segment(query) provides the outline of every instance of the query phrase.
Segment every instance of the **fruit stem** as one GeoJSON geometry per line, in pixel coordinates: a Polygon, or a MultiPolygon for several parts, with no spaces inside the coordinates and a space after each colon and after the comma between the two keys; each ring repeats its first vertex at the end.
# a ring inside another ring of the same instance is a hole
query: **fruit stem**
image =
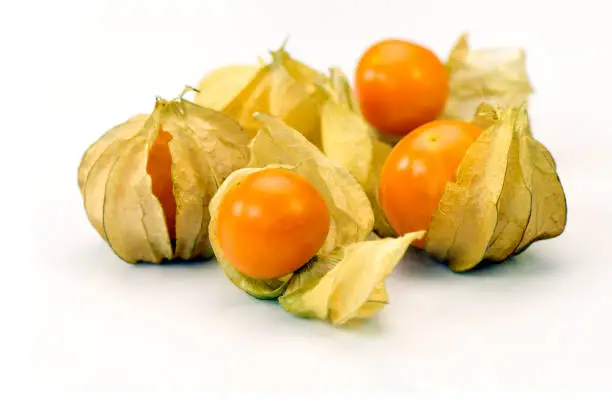
{"type": "Polygon", "coordinates": [[[194,92],[199,93],[200,91],[196,88],[193,87],[189,85],[185,85],[184,89],[181,93],[178,98],[179,100],[183,100],[186,93],[193,91],[194,92]]]}
{"type": "Polygon", "coordinates": [[[283,41],[281,45],[278,50],[274,51],[270,51],[270,54],[272,58],[272,64],[282,64],[282,62],[287,54],[286,49],[287,44],[289,39],[289,35],[287,35],[283,41]]]}

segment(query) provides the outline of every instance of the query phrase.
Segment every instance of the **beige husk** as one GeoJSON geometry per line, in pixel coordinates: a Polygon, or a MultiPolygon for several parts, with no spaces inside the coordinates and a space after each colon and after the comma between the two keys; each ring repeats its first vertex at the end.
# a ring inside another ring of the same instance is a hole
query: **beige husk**
{"type": "Polygon", "coordinates": [[[469,270],[484,260],[498,262],[522,251],[533,242],[558,236],[564,231],[567,217],[566,198],[550,152],[532,136],[526,106],[505,109],[482,104],[472,122],[484,128],[480,137],[468,150],[458,169],[456,182],[448,183],[437,210],[434,214],[427,234],[425,250],[448,264],[456,272],[469,270]]]}
{"type": "Polygon", "coordinates": [[[247,164],[249,137],[234,119],[210,109],[204,108],[180,98],[171,102],[159,98],[151,115],[138,115],[115,127],[90,146],[83,156],[78,171],[78,182],[87,215],[92,225],[120,258],[132,264],[139,261],[159,263],[165,260],[210,257],[212,253],[208,238],[209,213],[207,207],[219,185],[231,172],[247,164]],[[172,160],[171,167],[172,188],[176,205],[176,237],[171,241],[162,207],[152,190],[152,181],[147,171],[148,152],[162,129],[173,137],[168,143],[172,160]]]}
{"type": "Polygon", "coordinates": [[[454,119],[470,121],[476,112],[479,105],[483,102],[507,108],[514,106],[526,105],[529,95],[534,92],[527,73],[525,51],[519,48],[502,48],[480,49],[474,50],[470,48],[467,34],[463,34],[456,42],[447,60],[446,65],[449,74],[450,90],[446,105],[441,117],[445,119],[454,119]]]}
{"type": "Polygon", "coordinates": [[[217,69],[204,76],[200,81],[197,88],[199,92],[194,101],[198,104],[220,110],[224,113],[236,119],[246,129],[250,136],[254,137],[261,126],[261,122],[254,119],[253,114],[260,112],[275,116],[297,130],[313,143],[320,147],[320,128],[319,123],[320,107],[326,98],[325,92],[316,85],[322,74],[290,56],[283,45],[280,49],[271,53],[271,61],[265,64],[244,66],[228,66],[217,69]]]}
{"type": "MultiPolygon", "coordinates": [[[[379,205],[377,195],[380,171],[391,148],[388,138],[380,134],[369,125],[361,115],[352,90],[345,75],[338,68],[332,68],[325,87],[329,96],[328,100],[323,104],[321,118],[322,148],[325,154],[333,160],[347,167],[364,188],[369,198],[375,214],[375,232],[382,237],[397,236],[387,222],[379,205]]],[[[449,73],[450,91],[446,106],[439,118],[450,119],[471,120],[480,102],[487,101],[504,106],[515,106],[526,101],[532,90],[526,71],[524,51],[520,49],[500,49],[470,50],[467,35],[462,35],[454,46],[446,64],[449,73]]]]}
{"type": "Polygon", "coordinates": [[[381,139],[375,129],[370,126],[361,115],[346,76],[337,68],[331,68],[329,77],[324,84],[329,99],[323,104],[321,116],[321,128],[322,150],[330,159],[346,167],[365,190],[373,210],[375,218],[374,231],[381,236],[396,236],[387,222],[380,207],[377,196],[379,177],[383,164],[392,147],[381,139]]]}
{"type": "Polygon", "coordinates": [[[387,301],[384,279],[391,272],[413,240],[423,236],[420,232],[399,238],[366,240],[373,227],[374,217],[367,197],[363,189],[346,168],[330,160],[298,132],[281,121],[268,115],[258,114],[256,119],[263,122],[259,132],[250,144],[251,158],[248,167],[232,173],[222,185],[210,204],[211,221],[209,230],[213,249],[224,272],[233,283],[244,291],[257,298],[272,299],[278,298],[280,304],[288,312],[305,317],[314,317],[338,324],[369,317],[379,311],[387,301]],[[304,266],[280,279],[270,280],[260,280],[247,277],[230,264],[224,256],[216,235],[216,219],[219,206],[228,190],[249,175],[268,167],[282,167],[306,177],[322,194],[330,211],[330,230],[324,243],[314,258],[304,266]]]}

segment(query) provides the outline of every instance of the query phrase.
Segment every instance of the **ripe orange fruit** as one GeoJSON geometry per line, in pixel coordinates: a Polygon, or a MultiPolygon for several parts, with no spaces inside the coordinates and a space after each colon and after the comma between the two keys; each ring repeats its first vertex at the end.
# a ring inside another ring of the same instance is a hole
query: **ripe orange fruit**
{"type": "Polygon", "coordinates": [[[444,108],[449,91],[448,75],[444,65],[432,51],[418,44],[398,39],[387,39],[374,44],[361,56],[356,70],[355,89],[362,114],[368,122],[380,131],[390,135],[403,136],[419,126],[437,118],[444,108]]]}
{"type": "MultiPolygon", "coordinates": [[[[439,203],[448,182],[454,182],[456,178],[456,170],[468,149],[481,133],[481,129],[475,125],[465,122],[453,120],[436,120],[419,127],[407,135],[394,147],[383,165],[379,185],[379,201],[384,214],[393,229],[400,235],[429,228],[431,218],[439,203]]],[[[412,245],[422,248],[424,244],[424,239],[417,241],[412,245]]]]}
{"type": "Polygon", "coordinates": [[[219,207],[216,230],[220,247],[225,257],[243,274],[258,279],[275,279],[293,272],[308,262],[318,251],[326,239],[330,224],[330,215],[325,200],[317,189],[304,177],[287,170],[269,168],[250,174],[227,192],[219,207]]]}
{"type": "Polygon", "coordinates": [[[173,186],[171,172],[172,158],[168,144],[172,138],[172,135],[160,128],[159,134],[150,148],[147,162],[146,171],[151,176],[152,191],[159,201],[163,209],[164,214],[170,239],[176,239],[176,217],[177,207],[175,198],[173,192],[173,186]]]}

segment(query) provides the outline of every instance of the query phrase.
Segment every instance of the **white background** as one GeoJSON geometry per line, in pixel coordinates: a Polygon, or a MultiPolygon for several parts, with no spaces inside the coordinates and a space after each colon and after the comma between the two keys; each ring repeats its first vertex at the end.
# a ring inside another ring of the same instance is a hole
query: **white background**
{"type": "MultiPolygon", "coordinates": [[[[2,197],[12,197],[23,214],[5,214],[5,230],[21,230],[27,218],[29,236],[15,238],[29,268],[12,266],[6,270],[28,275],[24,294],[3,299],[12,323],[28,332],[27,338],[15,335],[14,346],[27,344],[26,357],[32,360],[32,387],[39,400],[78,393],[88,399],[106,395],[156,396],[196,391],[366,391],[405,390],[486,392],[541,391],[599,391],[612,390],[612,275],[608,260],[612,224],[609,108],[612,29],[603,2],[481,1],[224,1],[38,1],[23,15],[28,23],[4,36],[18,56],[4,63],[13,75],[8,79],[23,100],[2,136],[29,148],[5,151],[6,175],[27,175],[30,188],[2,197]],[[106,130],[135,113],[151,111],[156,96],[175,97],[186,84],[196,85],[202,74],[222,64],[251,62],[277,46],[289,35],[288,51],[321,70],[336,64],[352,75],[358,55],[371,43],[386,36],[404,37],[431,47],[443,59],[461,31],[470,31],[474,47],[517,46],[526,48],[530,75],[536,89],[531,108],[534,133],[554,153],[569,202],[568,228],[560,238],[536,244],[524,254],[500,266],[467,275],[456,275],[420,256],[409,254],[387,281],[392,303],[372,322],[357,330],[335,329],[324,323],[294,318],[272,303],[255,301],[234,287],[212,263],[180,266],[130,266],[115,257],[86,220],[75,178],[82,151],[106,130]],[[21,308],[12,299],[33,302],[21,308]],[[22,66],[23,48],[30,51],[22,66]]],[[[10,376],[29,379],[29,365],[7,346],[7,361],[16,364],[10,376]]]]}

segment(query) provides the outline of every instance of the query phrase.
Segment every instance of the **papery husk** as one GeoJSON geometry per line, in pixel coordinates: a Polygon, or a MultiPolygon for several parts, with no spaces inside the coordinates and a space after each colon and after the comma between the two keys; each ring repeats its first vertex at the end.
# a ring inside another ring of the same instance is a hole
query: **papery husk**
{"type": "Polygon", "coordinates": [[[198,86],[199,93],[194,101],[203,106],[213,107],[234,118],[246,129],[250,136],[254,138],[262,123],[254,119],[253,115],[258,112],[267,113],[280,119],[301,133],[314,144],[320,147],[320,108],[326,97],[325,92],[316,85],[322,74],[290,56],[283,45],[280,49],[271,53],[272,62],[258,66],[230,66],[217,69],[203,77],[198,86]]]}
{"type": "MultiPolygon", "coordinates": [[[[323,106],[321,115],[322,149],[328,157],[347,167],[364,188],[371,202],[375,216],[375,232],[382,237],[393,237],[397,235],[388,223],[378,202],[378,185],[380,173],[385,160],[392,148],[393,141],[400,139],[385,136],[368,124],[360,113],[352,90],[346,78],[338,68],[332,68],[325,87],[329,97],[323,106]]],[[[526,71],[524,50],[518,49],[495,49],[473,50],[469,48],[467,35],[462,35],[452,50],[446,65],[449,73],[450,91],[446,106],[439,119],[448,119],[471,120],[481,102],[488,102],[504,107],[525,105],[529,96],[533,91],[526,71]]]]}
{"type": "Polygon", "coordinates": [[[555,237],[561,234],[565,229],[567,214],[566,200],[551,153],[531,135],[528,114],[525,105],[508,109],[482,104],[472,122],[484,129],[481,135],[469,149],[457,170],[456,182],[448,183],[439,205],[432,218],[425,245],[425,250],[440,260],[447,262],[453,270],[459,272],[471,269],[484,260],[499,262],[520,252],[535,241],[555,237]]]}
{"type": "Polygon", "coordinates": [[[258,114],[256,118],[262,122],[262,128],[250,144],[251,157],[248,167],[232,173],[224,182],[210,204],[211,221],[209,231],[212,247],[223,271],[236,286],[252,296],[262,299],[278,299],[284,309],[298,316],[319,318],[337,324],[370,317],[379,312],[387,301],[384,279],[394,268],[411,242],[418,234],[387,240],[366,241],[372,230],[374,216],[367,197],[363,189],[346,168],[324,156],[322,152],[295,130],[278,119],[265,114],[258,114]],[[227,191],[250,174],[271,167],[281,167],[306,177],[322,195],[330,211],[330,229],[325,241],[317,253],[305,266],[279,279],[263,280],[249,278],[241,273],[225,257],[218,241],[216,230],[218,209],[227,191]]]}
{"type": "Polygon", "coordinates": [[[328,99],[323,105],[321,113],[321,130],[322,150],[330,159],[346,167],[365,190],[375,215],[375,222],[374,229],[379,236],[390,237],[396,236],[386,220],[378,201],[378,184],[382,166],[392,147],[380,139],[378,133],[360,114],[354,94],[346,77],[339,68],[331,68],[328,80],[322,85],[328,94],[328,99]]]}
{"type": "Polygon", "coordinates": [[[519,117],[515,125],[516,132],[524,137],[520,138],[519,163],[531,163],[532,167],[523,165],[524,171],[524,178],[526,187],[531,193],[531,211],[527,226],[519,244],[514,251],[515,254],[521,253],[536,241],[553,238],[562,234],[567,222],[567,202],[563,187],[559,178],[555,161],[550,151],[532,136],[527,116],[526,114],[519,117]]]}
{"type": "Polygon", "coordinates": [[[384,279],[391,273],[413,241],[422,238],[423,231],[404,235],[399,238],[378,239],[356,243],[340,248],[330,254],[319,256],[293,276],[279,302],[286,311],[303,317],[327,320],[336,325],[341,325],[353,320],[369,318],[380,311],[388,302],[384,279]]]}
{"type": "Polygon", "coordinates": [[[331,68],[329,79],[325,85],[328,95],[328,100],[323,104],[321,115],[322,141],[322,151],[331,159],[347,168],[359,183],[365,187],[372,171],[373,165],[373,145],[376,138],[376,132],[360,115],[346,76],[337,68],[331,68]]]}
{"type": "Polygon", "coordinates": [[[194,101],[199,105],[220,111],[226,108],[231,101],[239,95],[242,91],[255,77],[259,72],[262,67],[257,65],[232,65],[214,69],[201,79],[197,87],[200,91],[196,95],[194,101]]]}
{"type": "Polygon", "coordinates": [[[375,218],[374,231],[379,237],[397,237],[397,235],[388,222],[380,205],[378,197],[378,193],[380,177],[384,163],[392,148],[389,144],[379,140],[375,140],[373,144],[372,167],[365,189],[373,209],[375,218]]]}
{"type": "Polygon", "coordinates": [[[467,34],[462,34],[449,54],[446,66],[449,76],[449,95],[441,118],[471,121],[479,105],[483,102],[507,108],[526,104],[533,89],[527,72],[525,52],[519,48],[495,48],[474,50],[470,48],[467,34]]]}
{"type": "Polygon", "coordinates": [[[83,156],[78,170],[78,181],[87,215],[92,225],[120,258],[130,263],[143,262],[159,263],[165,260],[203,258],[212,256],[208,235],[208,204],[218,187],[231,172],[247,163],[249,138],[237,122],[223,114],[179,98],[170,102],[159,98],[151,115],[138,115],[115,127],[90,146],[83,156]],[[172,159],[171,168],[172,189],[176,206],[175,238],[171,239],[162,205],[152,190],[152,181],[147,171],[149,152],[161,132],[168,132],[172,137],[168,144],[172,159]]]}

